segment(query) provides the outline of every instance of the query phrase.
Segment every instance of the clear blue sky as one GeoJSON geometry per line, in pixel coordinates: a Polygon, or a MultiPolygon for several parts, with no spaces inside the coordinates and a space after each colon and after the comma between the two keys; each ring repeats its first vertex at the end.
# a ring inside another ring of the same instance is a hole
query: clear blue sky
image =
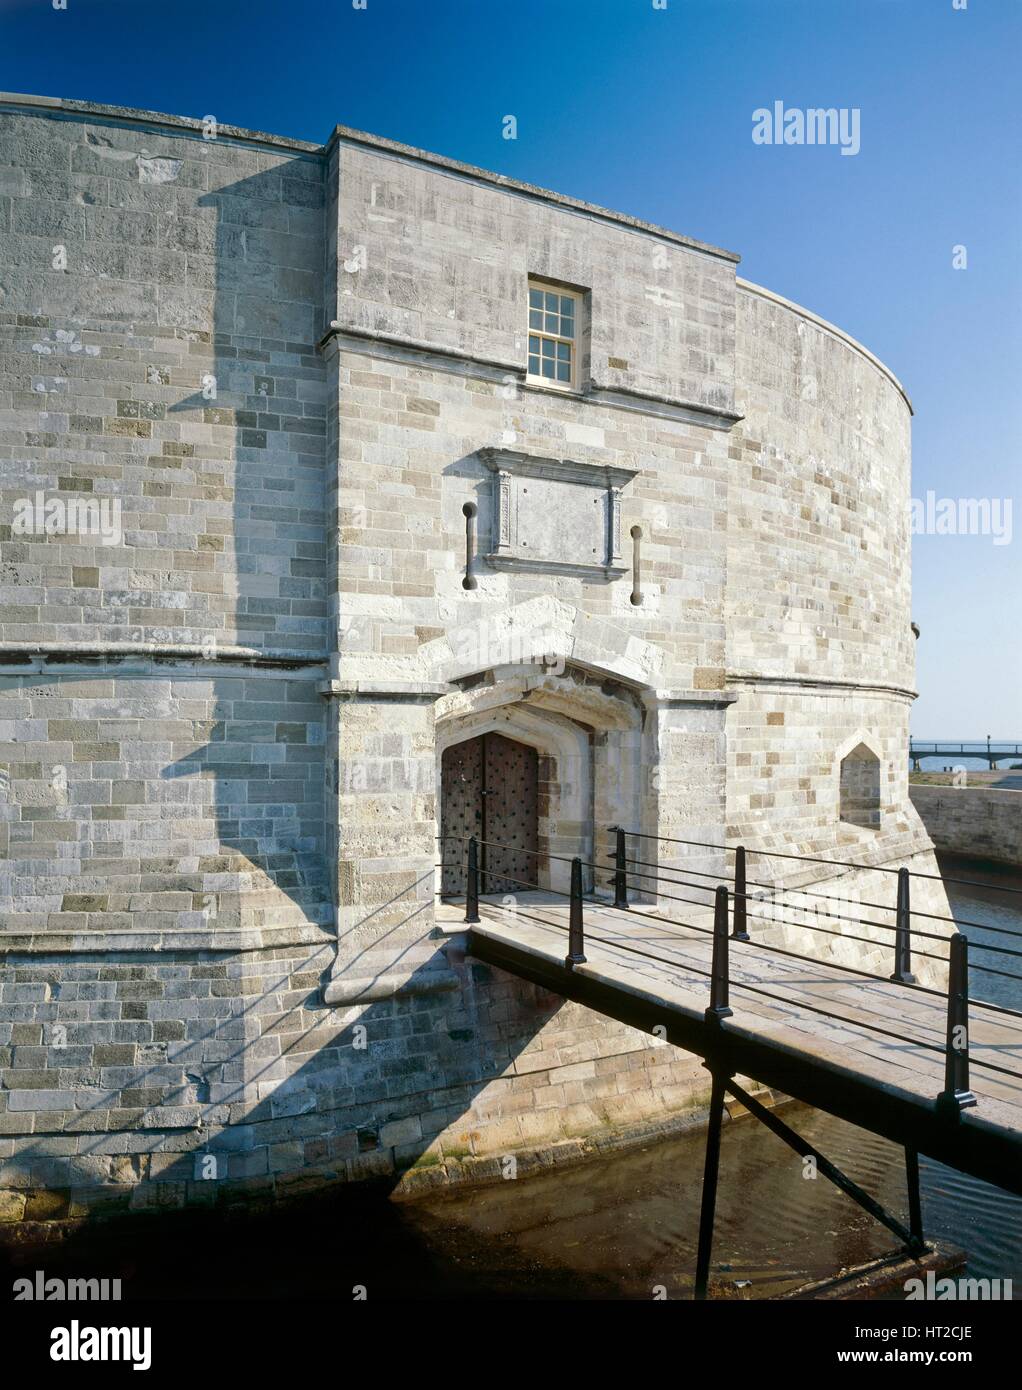
{"type": "MultiPolygon", "coordinates": [[[[58,12],[49,0],[0,0],[0,88],[187,114],[322,142],[337,122],[360,127],[636,215],[742,253],[741,272],[846,328],[893,368],[914,400],[914,496],[1014,498],[1014,532],[1022,533],[1019,408],[1022,377],[1020,135],[1022,7],[1018,0],[970,0],[962,12],[948,0],[672,0],[660,11],[648,0],[371,0],[359,11],[346,0],[72,0],[58,12]],[[758,147],[751,141],[752,111],[777,100],[790,106],[856,107],[861,110],[861,152],[850,158],[829,147],[758,147]],[[968,247],[968,270],[952,270],[954,245],[968,247]],[[502,117],[517,116],[518,140],[502,139],[502,117]]],[[[914,615],[922,630],[913,730],[920,736],[1022,736],[1022,664],[1019,637],[1022,535],[995,547],[990,537],[920,536],[914,544],[914,615]]]]}

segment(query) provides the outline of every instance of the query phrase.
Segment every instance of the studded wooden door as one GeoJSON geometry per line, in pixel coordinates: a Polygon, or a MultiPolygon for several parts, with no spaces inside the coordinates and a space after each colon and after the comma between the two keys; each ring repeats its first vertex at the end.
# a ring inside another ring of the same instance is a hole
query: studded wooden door
{"type": "Polygon", "coordinates": [[[495,733],[484,735],[484,805],[483,820],[486,844],[481,891],[487,893],[518,893],[537,883],[538,816],[537,812],[538,756],[534,748],[495,733]]]}
{"type": "Polygon", "coordinates": [[[479,837],[480,893],[518,892],[537,882],[538,816],[538,757],[535,749],[492,732],[463,742],[444,750],[441,767],[441,831],[443,839],[441,895],[460,898],[466,889],[465,867],[468,836],[479,837]]]}
{"type": "Polygon", "coordinates": [[[442,896],[460,897],[465,893],[466,883],[465,869],[468,837],[483,838],[483,737],[476,737],[448,748],[443,752],[441,768],[441,830],[443,847],[442,896]]]}

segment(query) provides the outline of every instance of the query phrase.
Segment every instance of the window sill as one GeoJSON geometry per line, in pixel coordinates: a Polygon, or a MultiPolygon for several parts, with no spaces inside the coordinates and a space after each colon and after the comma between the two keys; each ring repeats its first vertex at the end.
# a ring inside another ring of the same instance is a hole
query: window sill
{"type": "Polygon", "coordinates": [[[522,384],[523,389],[542,393],[564,398],[580,400],[585,399],[585,394],[583,390],[577,387],[559,386],[550,384],[529,378],[526,378],[522,384]]]}
{"type": "Polygon", "coordinates": [[[700,403],[687,402],[671,397],[624,387],[604,387],[589,379],[584,385],[570,388],[550,386],[527,377],[519,383],[520,390],[539,393],[593,405],[600,405],[726,431],[745,417],[738,414],[700,403]]]}

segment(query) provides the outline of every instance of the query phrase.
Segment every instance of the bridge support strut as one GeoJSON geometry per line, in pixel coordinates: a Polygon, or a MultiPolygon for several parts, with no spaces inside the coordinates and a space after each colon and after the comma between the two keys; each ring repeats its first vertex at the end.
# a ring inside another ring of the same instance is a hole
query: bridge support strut
{"type": "Polygon", "coordinates": [[[696,1300],[706,1300],[713,1239],[725,1090],[732,1077],[724,1071],[713,1069],[709,1119],[706,1146],[699,1229],[694,1296],[696,1300]]]}
{"type": "Polygon", "coordinates": [[[908,1196],[911,1241],[909,1247],[913,1253],[920,1253],[926,1249],[923,1232],[922,1213],[919,1180],[918,1152],[913,1147],[905,1147],[906,1177],[908,1196]]]}
{"type": "Polygon", "coordinates": [[[811,1158],[819,1172],[895,1235],[909,1254],[925,1252],[919,1184],[918,1155],[915,1149],[905,1148],[910,1227],[907,1227],[769,1109],[739,1086],[727,1071],[708,1064],[713,1077],[705,1159],[694,1292],[695,1300],[705,1300],[707,1296],[713,1239],[720,1157],[721,1135],[725,1093],[729,1093],[755,1117],[804,1159],[811,1158]]]}

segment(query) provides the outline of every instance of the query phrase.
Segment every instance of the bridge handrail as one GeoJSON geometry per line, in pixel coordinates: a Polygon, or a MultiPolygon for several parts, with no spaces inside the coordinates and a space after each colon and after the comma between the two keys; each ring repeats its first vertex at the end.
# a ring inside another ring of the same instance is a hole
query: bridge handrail
{"type": "MultiPolygon", "coordinates": [[[[824,864],[832,867],[857,869],[898,875],[902,869],[881,865],[872,865],[850,861],[838,861],[815,856],[801,855],[765,850],[747,846],[746,853],[766,857],[793,860],[799,862],[824,864]]],[[[1022,888],[984,883],[916,870],[904,870],[912,877],[941,882],[949,882],[965,886],[988,888],[1015,894],[1022,894],[1022,888]]],[[[626,834],[640,838],[712,849],[733,853],[740,846],[731,846],[713,842],[702,842],[671,837],[659,836],[626,829],[626,834]]]]}
{"type": "MultiPolygon", "coordinates": [[[[950,922],[957,926],[971,926],[986,931],[1022,937],[1022,930],[1000,927],[942,914],[935,914],[913,909],[913,915],[936,921],[950,922]]],[[[769,890],[815,898],[825,901],[842,902],[842,898],[815,891],[804,886],[783,887],[775,883],[746,879],[746,883],[769,890]]],[[[891,905],[872,902],[868,900],[859,899],[857,905],[883,911],[891,911],[891,905]]],[[[700,878],[708,878],[718,881],[720,875],[693,869],[686,865],[684,872],[700,878]]],[[[626,862],[656,868],[664,867],[653,862],[628,858],[626,862]]],[[[683,880],[673,880],[684,886],[699,887],[703,885],[685,884],[683,880]]]]}
{"type": "MultiPolygon", "coordinates": [[[[911,1038],[860,1018],[850,1019],[799,999],[797,1007],[827,1018],[945,1055],[944,1087],[936,1101],[938,1112],[957,1119],[963,1110],[977,1104],[969,1086],[968,1012],[971,1001],[968,992],[968,939],[959,932],[950,937],[945,1046],[911,1038]]],[[[733,938],[741,943],[752,942],[746,928],[743,851],[736,878],[744,888],[735,894],[734,930],[728,933],[728,905],[733,893],[726,884],[717,884],[714,895],[712,967],[708,973],[686,963],[685,968],[710,980],[710,1004],[705,1012],[706,1022],[719,1025],[734,1012],[730,1006],[729,942],[733,938]]],[[[569,972],[586,963],[581,857],[571,858],[571,890],[567,895],[563,890],[547,890],[569,898],[568,952],[563,965],[569,972]]],[[[924,994],[940,996],[942,992],[918,985],[909,971],[907,873],[899,877],[898,930],[895,973],[890,979],[924,994]]],[[[479,923],[479,866],[477,837],[440,835],[440,842],[468,840],[466,900],[466,923],[479,923]]],[[[616,826],[615,905],[598,902],[601,911],[634,914],[663,924],[663,919],[628,904],[623,872],[625,831],[616,826]]],[[[590,940],[667,965],[679,963],[618,939],[590,936],[590,940]]],[[[734,987],[785,1004],[792,1002],[766,989],[739,980],[734,987]]],[[[1022,1073],[976,1058],[973,1064],[986,1071],[1021,1079],[1022,1073]]],[[[829,967],[867,979],[879,980],[884,977],[829,961],[829,967]]],[[[786,957],[815,962],[803,954],[760,943],[756,946],[786,957]]],[[[533,890],[537,885],[500,872],[496,877],[533,890]]],[[[502,842],[482,842],[514,853],[520,848],[502,842]]],[[[710,929],[682,922],[677,924],[704,935],[710,929]]],[[[1003,1014],[1022,1017],[1018,1011],[988,1005],[1003,1014]]],[[[548,928],[564,926],[533,918],[548,928]]]]}
{"type": "Polygon", "coordinates": [[[1022,741],[1002,740],[980,740],[968,741],[949,739],[925,740],[910,738],[909,743],[910,749],[921,749],[927,747],[962,748],[974,748],[982,750],[999,748],[1006,748],[1022,750],[1022,741]]]}
{"type": "MultiPolygon", "coordinates": [[[[894,932],[899,929],[891,924],[813,908],[817,915],[894,932]]],[[[956,926],[971,925],[1022,938],[1022,931],[1005,928],[986,927],[985,924],[965,922],[954,918],[913,910],[913,915],[946,922],[956,926]]],[[[747,886],[751,881],[756,886],[787,894],[802,894],[830,901],[841,901],[822,894],[807,893],[803,888],[780,888],[775,885],[757,883],[746,879],[747,886]]],[[[684,880],[666,878],[656,875],[639,873],[631,876],[641,878],[648,878],[680,886],[691,887],[701,891],[709,891],[706,885],[688,883],[684,880]]],[[[982,943],[975,943],[977,948],[994,952],[1022,957],[1022,951],[1014,951],[1009,948],[992,946],[982,943]]],[[[767,904],[768,900],[763,895],[731,891],[734,896],[753,902],[767,904]]],[[[916,937],[946,943],[947,937],[919,930],[912,933],[916,937]]],[[[696,904],[696,900],[678,898],[674,895],[658,892],[658,896],[696,904]]],[[[871,906],[883,911],[894,911],[893,906],[864,903],[861,906],[871,906]]],[[[795,911],[799,911],[799,904],[785,904],[795,911]]],[[[719,882],[719,875],[713,875],[714,880],[719,882]]],[[[629,859],[627,863],[643,862],[629,859]]],[[[700,877],[712,877],[701,873],[700,877]]],[[[823,929],[810,927],[806,924],[809,929],[823,929]]]]}
{"type": "MultiPolygon", "coordinates": [[[[946,943],[950,938],[933,933],[911,928],[911,916],[922,916],[930,920],[942,921],[954,926],[971,925],[984,928],[984,924],[960,922],[953,918],[915,911],[910,907],[908,886],[902,888],[903,879],[899,878],[899,902],[897,906],[872,905],[883,911],[897,911],[899,919],[895,925],[870,919],[814,909],[817,915],[893,933],[897,968],[894,978],[925,992],[925,987],[917,985],[910,971],[908,958],[911,938],[946,943]],[[901,903],[902,891],[904,895],[904,912],[901,903]]],[[[863,942],[874,946],[882,944],[871,938],[864,938],[845,931],[834,932],[817,924],[805,921],[794,922],[781,916],[765,917],[753,915],[753,920],[771,921],[775,924],[863,942]]],[[[541,857],[541,852],[473,836],[447,834],[436,837],[439,842],[450,841],[541,857]]],[[[744,860],[739,882],[736,863],[735,886],[730,890],[733,901],[742,908],[742,918],[748,917],[747,905],[750,901],[763,906],[769,905],[765,897],[747,891],[748,881],[744,875],[744,860]]],[[[690,883],[675,877],[640,873],[631,877],[646,878],[676,886],[689,887],[705,894],[711,891],[709,885],[690,883]]],[[[1022,959],[1022,950],[975,941],[974,948],[991,954],[1004,955],[1022,959]]],[[[545,856],[557,862],[564,862],[589,868],[596,872],[605,872],[605,866],[575,856],[551,855],[545,856]]],[[[665,892],[658,888],[657,897],[696,906],[708,906],[706,899],[696,900],[665,892]]],[[[1001,970],[985,965],[974,964],[973,969],[1005,978],[1022,980],[1022,974],[1001,970]]],[[[619,853],[615,856],[616,872],[613,883],[621,876],[627,877],[626,864],[631,863],[643,863],[648,861],[634,861],[619,853]]],[[[493,875],[527,889],[537,890],[538,884],[516,879],[508,874],[501,872],[493,875]]],[[[1022,1012],[991,1004],[987,1001],[975,999],[972,1003],[1013,1015],[1022,1016],[1022,1012]]],[[[924,958],[945,962],[950,958],[917,949],[916,954],[924,958]]],[[[803,889],[761,885],[780,893],[805,893],[803,889]]],[[[991,928],[987,929],[1022,939],[1022,933],[1008,928],[991,928]]],[[[626,900],[626,892],[615,898],[615,905],[626,900]]],[[[570,896],[563,890],[545,889],[561,896],[570,896]]],[[[611,827],[621,835],[632,833],[616,827],[611,827]]],[[[700,873],[699,877],[712,877],[719,881],[719,875],[708,875],[700,873]]],[[[736,845],[735,852],[744,855],[744,848],[736,845]]],[[[797,913],[797,905],[782,904],[797,913]]],[[[902,875],[908,876],[909,870],[900,870],[902,875]]],[[[812,894],[830,900],[828,895],[812,894]]],[[[441,863],[440,868],[449,867],[441,863]]]]}

